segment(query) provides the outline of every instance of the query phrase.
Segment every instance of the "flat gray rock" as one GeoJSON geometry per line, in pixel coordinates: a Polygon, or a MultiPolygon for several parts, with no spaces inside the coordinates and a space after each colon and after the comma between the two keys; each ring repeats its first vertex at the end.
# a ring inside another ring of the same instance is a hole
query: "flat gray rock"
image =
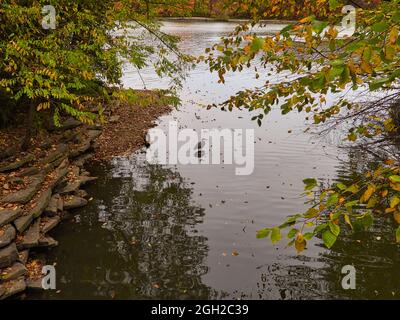
{"type": "Polygon", "coordinates": [[[53,247],[58,246],[58,241],[49,236],[44,236],[39,239],[39,242],[38,246],[41,247],[53,247]]]}
{"type": "Polygon", "coordinates": [[[8,164],[6,165],[0,166],[0,172],[5,172],[15,170],[34,160],[34,156],[31,154],[28,155],[22,159],[16,161],[8,164]]]}
{"type": "Polygon", "coordinates": [[[6,247],[0,249],[0,268],[8,267],[10,266],[18,259],[18,255],[17,248],[14,242],[12,243],[6,247]]]}
{"type": "Polygon", "coordinates": [[[91,181],[97,180],[97,177],[79,176],[76,180],[67,184],[64,188],[59,191],[60,194],[65,194],[72,193],[78,191],[81,186],[91,181]]]}
{"type": "Polygon", "coordinates": [[[3,282],[4,281],[14,280],[26,274],[27,273],[27,269],[26,268],[23,264],[19,262],[15,262],[12,266],[2,270],[2,272],[0,274],[0,278],[3,282]]]}
{"type": "Polygon", "coordinates": [[[54,216],[57,214],[58,210],[58,204],[60,197],[60,195],[58,194],[56,194],[51,197],[51,198],[48,205],[44,211],[45,214],[49,216],[54,216]]]}
{"type": "Polygon", "coordinates": [[[11,243],[15,238],[16,234],[15,228],[10,224],[9,224],[0,228],[0,248],[4,247],[11,243]]]}
{"type": "Polygon", "coordinates": [[[20,177],[36,175],[37,174],[41,171],[40,170],[38,167],[29,167],[25,169],[24,169],[17,174],[20,176],[20,177]]]}
{"type": "Polygon", "coordinates": [[[40,218],[39,218],[35,220],[35,221],[23,235],[21,240],[17,242],[17,246],[18,250],[22,250],[27,249],[38,246],[40,235],[40,218]]]}
{"type": "Polygon", "coordinates": [[[41,193],[36,202],[36,206],[30,211],[33,215],[34,219],[35,218],[39,217],[48,205],[50,201],[52,193],[53,192],[49,189],[41,193]]]}
{"type": "Polygon", "coordinates": [[[68,146],[65,144],[60,144],[56,149],[56,150],[51,152],[43,159],[38,162],[41,164],[48,164],[53,162],[58,159],[67,154],[68,150],[68,146]]]}
{"type": "Polygon", "coordinates": [[[60,194],[64,194],[71,193],[77,191],[80,187],[81,184],[80,181],[76,180],[76,181],[68,183],[67,184],[65,187],[58,191],[60,194]]]}
{"type": "Polygon", "coordinates": [[[0,227],[1,227],[11,222],[12,222],[20,216],[22,212],[22,209],[20,208],[16,208],[14,209],[8,209],[0,210],[0,227]]]}
{"type": "Polygon", "coordinates": [[[88,201],[86,199],[75,196],[69,196],[64,199],[64,209],[67,210],[81,207],[87,205],[88,201]]]}
{"type": "Polygon", "coordinates": [[[41,220],[41,232],[44,234],[48,232],[58,225],[61,219],[59,216],[53,216],[55,217],[43,218],[41,220]]]}
{"type": "Polygon", "coordinates": [[[32,211],[28,213],[23,215],[18,218],[14,221],[14,225],[19,233],[21,233],[25,231],[29,226],[33,220],[34,219],[32,211]]]}
{"type": "Polygon", "coordinates": [[[32,179],[31,183],[24,189],[18,191],[7,195],[2,198],[1,200],[2,202],[13,203],[18,203],[25,204],[31,200],[39,190],[43,181],[44,181],[44,176],[41,174],[31,177],[32,179]]]}

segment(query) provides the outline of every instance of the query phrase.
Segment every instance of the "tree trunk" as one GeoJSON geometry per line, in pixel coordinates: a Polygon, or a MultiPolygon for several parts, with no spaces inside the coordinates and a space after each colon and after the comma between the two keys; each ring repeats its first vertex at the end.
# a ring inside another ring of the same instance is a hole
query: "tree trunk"
{"type": "Polygon", "coordinates": [[[30,103],[28,114],[27,124],[25,136],[22,142],[21,148],[24,152],[25,151],[29,148],[31,144],[31,140],[33,132],[34,119],[35,111],[35,103],[36,102],[32,101],[30,103]]]}

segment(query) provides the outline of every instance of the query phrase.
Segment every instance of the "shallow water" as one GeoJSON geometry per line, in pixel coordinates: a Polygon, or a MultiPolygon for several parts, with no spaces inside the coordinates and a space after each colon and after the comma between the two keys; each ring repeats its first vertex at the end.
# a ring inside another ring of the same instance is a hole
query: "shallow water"
{"type": "MultiPolygon", "coordinates": [[[[302,178],[313,177],[329,181],[340,175],[347,175],[360,160],[361,155],[344,153],[336,148],[336,137],[317,139],[303,132],[305,125],[303,117],[295,114],[284,116],[274,110],[264,121],[260,128],[251,120],[251,115],[246,111],[223,112],[219,110],[205,110],[202,105],[222,101],[238,90],[260,84],[251,71],[229,75],[225,85],[217,84],[217,74],[208,74],[206,66],[200,66],[191,72],[181,92],[182,107],[159,120],[159,127],[166,129],[170,120],[178,121],[180,127],[198,130],[205,128],[253,128],[255,132],[255,169],[251,176],[236,176],[233,165],[199,165],[157,166],[146,163],[144,152],[138,152],[129,157],[118,158],[103,166],[87,168],[100,180],[86,189],[93,198],[88,206],[73,212],[74,217],[57,228],[52,234],[60,244],[47,255],[49,264],[56,261],[58,293],[51,292],[28,294],[27,298],[96,298],[136,299],[151,298],[240,298],[265,299],[377,298],[399,298],[399,247],[394,244],[392,232],[388,224],[378,223],[373,232],[366,234],[349,235],[338,241],[331,250],[324,249],[318,240],[309,243],[306,251],[300,255],[284,247],[284,243],[274,246],[268,241],[256,239],[256,230],[278,224],[288,215],[300,212],[305,208],[304,199],[299,196],[303,190],[302,178]],[[357,269],[357,290],[344,290],[341,286],[341,267],[352,263],[357,269]]],[[[234,25],[229,23],[166,22],[163,30],[182,37],[181,49],[192,54],[202,54],[206,48],[231,31],[234,25]]],[[[143,85],[136,71],[128,68],[123,77],[124,86],[137,88],[143,85]]],[[[148,88],[160,87],[165,84],[145,69],[142,74],[148,88]]],[[[280,30],[281,26],[271,25],[268,31],[280,30]]]]}

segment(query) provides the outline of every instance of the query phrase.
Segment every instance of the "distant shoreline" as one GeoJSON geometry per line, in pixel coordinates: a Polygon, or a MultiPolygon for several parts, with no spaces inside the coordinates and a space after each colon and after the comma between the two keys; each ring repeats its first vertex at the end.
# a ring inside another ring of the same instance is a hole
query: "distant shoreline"
{"type": "MultiPolygon", "coordinates": [[[[160,17],[159,20],[162,21],[186,22],[223,22],[238,23],[242,23],[250,20],[250,19],[228,18],[220,18],[198,17],[160,17]]],[[[294,20],[288,20],[268,19],[262,19],[264,20],[260,20],[260,22],[270,24],[289,24],[297,22],[294,20]]]]}

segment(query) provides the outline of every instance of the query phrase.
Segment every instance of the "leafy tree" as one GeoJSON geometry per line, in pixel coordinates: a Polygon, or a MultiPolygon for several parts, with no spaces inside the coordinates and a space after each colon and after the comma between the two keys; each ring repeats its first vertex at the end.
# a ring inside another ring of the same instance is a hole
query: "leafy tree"
{"type": "MultiPolygon", "coordinates": [[[[267,76],[265,84],[259,88],[240,91],[221,105],[223,109],[244,108],[257,113],[254,119],[261,125],[262,119],[275,107],[279,107],[283,115],[292,112],[306,113],[313,126],[321,127],[324,132],[337,128],[349,128],[344,138],[351,144],[371,150],[371,146],[378,150],[380,162],[361,169],[357,177],[337,182],[329,186],[323,186],[314,179],[305,179],[305,194],[311,197],[311,207],[305,212],[290,216],[285,222],[275,227],[258,231],[258,238],[270,237],[273,243],[282,239],[282,229],[289,229],[287,236],[299,252],[305,249],[307,240],[316,236],[321,237],[325,245],[330,248],[335,242],[344,226],[357,231],[367,229],[371,226],[376,215],[392,215],[394,222],[400,224],[400,169],[398,153],[400,91],[399,87],[400,69],[400,4],[398,0],[379,3],[356,11],[357,25],[352,35],[340,36],[337,26],[344,19],[339,10],[345,3],[334,0],[327,2],[331,13],[325,21],[309,16],[289,25],[274,36],[258,36],[250,30],[262,17],[262,7],[255,8],[253,24],[239,26],[235,32],[207,51],[208,55],[205,59],[211,70],[218,72],[220,81],[224,82],[226,72],[239,72],[245,68],[254,68],[256,77],[267,76]],[[364,102],[357,98],[360,93],[367,98],[364,102]],[[253,67],[254,61],[261,61],[261,66],[253,67]]],[[[397,227],[393,240],[400,243],[400,227],[397,227]]],[[[344,24],[348,26],[346,18],[344,24]]]]}
{"type": "Polygon", "coordinates": [[[186,58],[177,52],[176,39],[160,32],[159,27],[145,12],[135,10],[143,2],[134,0],[115,1],[111,0],[96,1],[90,0],[3,0],[0,5],[0,96],[24,105],[29,106],[27,134],[23,143],[24,148],[28,148],[31,137],[33,124],[38,111],[51,110],[56,125],[60,124],[60,115],[67,114],[89,124],[93,122],[95,116],[88,111],[87,105],[100,96],[107,96],[107,87],[119,85],[122,67],[127,61],[139,70],[149,63],[149,57],[156,57],[154,65],[160,76],[170,76],[179,82],[186,58]],[[43,18],[42,9],[45,4],[54,6],[56,13],[56,28],[47,30],[41,26],[43,18]],[[172,50],[178,59],[171,60],[167,56],[172,50]]]}

